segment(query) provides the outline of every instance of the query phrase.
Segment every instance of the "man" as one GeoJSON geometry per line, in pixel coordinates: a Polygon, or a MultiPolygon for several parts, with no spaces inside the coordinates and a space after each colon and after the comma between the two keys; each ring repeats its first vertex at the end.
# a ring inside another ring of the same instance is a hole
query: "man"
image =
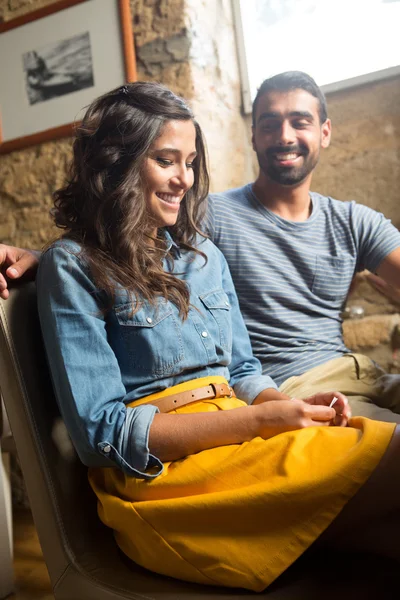
{"type": "MultiPolygon", "coordinates": [[[[324,96],[312,78],[302,72],[287,72],[268,79],[261,86],[253,105],[253,146],[259,161],[259,175],[254,183],[210,197],[210,235],[228,259],[255,354],[262,363],[263,371],[272,376],[284,392],[292,396],[305,397],[321,389],[337,389],[348,395],[354,414],[400,423],[400,416],[388,409],[396,407],[397,398],[381,397],[378,381],[383,372],[367,357],[349,354],[342,339],[340,314],[355,272],[367,268],[395,286],[400,288],[400,233],[380,214],[364,206],[324,197],[310,191],[311,179],[322,149],[329,147],[331,130],[324,96]],[[388,408],[375,406],[386,403],[388,408]]],[[[0,262],[13,266],[6,271],[10,278],[19,277],[12,270],[23,272],[28,264],[32,268],[35,259],[23,251],[2,246],[0,250],[0,262]]],[[[0,295],[7,297],[6,282],[0,280],[0,295]]]]}
{"type": "Polygon", "coordinates": [[[258,158],[259,174],[255,182],[238,189],[211,196],[210,207],[211,235],[228,260],[239,298],[242,312],[249,330],[255,355],[260,359],[264,371],[269,373],[287,394],[301,396],[322,389],[338,389],[348,395],[354,413],[381,419],[400,421],[400,417],[364,401],[383,402],[375,383],[382,373],[368,357],[348,355],[342,337],[340,313],[345,302],[354,273],[366,268],[400,287],[400,233],[383,216],[364,206],[323,197],[310,191],[311,179],[321,151],[330,145],[331,123],[328,118],[325,98],[313,79],[301,72],[287,72],[268,79],[261,86],[253,105],[253,146],[258,158]]]}

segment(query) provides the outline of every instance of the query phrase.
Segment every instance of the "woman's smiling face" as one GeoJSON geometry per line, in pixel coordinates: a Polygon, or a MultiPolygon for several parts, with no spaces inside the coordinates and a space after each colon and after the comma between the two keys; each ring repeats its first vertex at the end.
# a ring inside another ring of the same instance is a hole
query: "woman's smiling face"
{"type": "Polygon", "coordinates": [[[156,228],[175,225],[178,217],[181,202],[185,194],[192,186],[194,182],[193,162],[196,156],[196,131],[192,120],[171,120],[166,123],[161,134],[152,145],[148,155],[145,160],[144,169],[147,207],[154,221],[156,228]]]}

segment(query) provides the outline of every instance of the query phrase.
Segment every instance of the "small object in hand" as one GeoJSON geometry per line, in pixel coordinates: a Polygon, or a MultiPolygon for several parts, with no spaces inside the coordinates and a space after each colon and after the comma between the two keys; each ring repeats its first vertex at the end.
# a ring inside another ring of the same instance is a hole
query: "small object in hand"
{"type": "Polygon", "coordinates": [[[334,397],[329,406],[329,407],[333,407],[336,402],[337,402],[338,399],[335,395],[334,397]]]}

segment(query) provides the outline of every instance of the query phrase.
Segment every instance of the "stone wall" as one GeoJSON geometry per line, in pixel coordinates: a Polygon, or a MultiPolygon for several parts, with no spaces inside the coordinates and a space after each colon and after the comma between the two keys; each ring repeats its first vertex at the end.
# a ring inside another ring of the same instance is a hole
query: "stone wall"
{"type": "MultiPolygon", "coordinates": [[[[193,107],[207,139],[210,159],[212,190],[223,189],[240,184],[252,177],[252,158],[247,151],[248,133],[243,119],[240,114],[240,89],[230,0],[131,0],[131,5],[139,79],[160,81],[187,98],[193,107]]],[[[38,248],[58,234],[51,223],[47,213],[52,204],[51,193],[63,183],[71,151],[71,139],[46,143],[24,150],[0,156],[0,241],[27,247],[38,248]]],[[[53,0],[0,0],[0,20],[6,21],[53,3],[53,0]]]]}
{"type": "Polygon", "coordinates": [[[250,130],[245,119],[241,116],[241,94],[231,6],[231,0],[187,0],[188,18],[188,25],[192,38],[192,44],[190,58],[193,81],[193,94],[192,103],[196,114],[205,134],[208,144],[211,172],[211,191],[219,191],[234,187],[239,187],[253,178],[253,159],[250,141],[250,130]]]}
{"type": "Polygon", "coordinates": [[[382,81],[328,95],[328,111],[332,121],[333,131],[331,147],[323,153],[313,181],[313,189],[340,199],[348,200],[353,199],[382,212],[400,228],[399,192],[400,186],[400,76],[392,79],[382,81]]]}

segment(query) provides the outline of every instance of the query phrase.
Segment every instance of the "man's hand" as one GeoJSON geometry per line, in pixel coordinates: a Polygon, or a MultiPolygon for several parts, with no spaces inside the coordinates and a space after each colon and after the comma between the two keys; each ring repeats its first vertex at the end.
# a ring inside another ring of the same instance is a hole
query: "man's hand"
{"type": "Polygon", "coordinates": [[[337,426],[347,426],[349,418],[352,416],[347,397],[339,392],[321,392],[302,400],[304,403],[315,406],[331,406],[334,410],[336,414],[332,420],[331,424],[337,426]]]}
{"type": "Polygon", "coordinates": [[[8,280],[15,280],[22,277],[26,280],[35,278],[40,253],[36,251],[32,251],[0,244],[0,298],[7,299],[9,295],[8,284],[8,280]]]}
{"type": "Polygon", "coordinates": [[[366,277],[371,284],[380,292],[387,296],[388,298],[397,303],[400,303],[400,289],[397,288],[388,283],[380,277],[372,273],[368,273],[366,277]]]}

